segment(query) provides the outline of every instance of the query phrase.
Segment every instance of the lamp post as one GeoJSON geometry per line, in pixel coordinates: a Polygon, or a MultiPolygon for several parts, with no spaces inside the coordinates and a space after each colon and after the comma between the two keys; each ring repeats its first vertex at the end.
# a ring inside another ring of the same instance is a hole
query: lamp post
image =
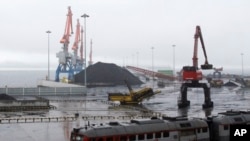
{"type": "Polygon", "coordinates": [[[152,73],[153,77],[152,80],[153,78],[153,85],[152,83],[154,89],[154,52],[153,54],[154,47],[151,47],[152,51],[152,71],[153,75],[152,73]]]}
{"type": "Polygon", "coordinates": [[[49,30],[45,32],[48,34],[48,78],[46,79],[50,80],[50,47],[49,44],[50,46],[49,42],[50,44],[49,39],[49,34],[52,32],[49,30]]]}
{"type": "Polygon", "coordinates": [[[86,65],[87,62],[86,58],[87,60],[86,53],[86,18],[87,18],[90,16],[86,14],[82,14],[84,15],[80,16],[84,18],[84,40],[85,54],[84,52],[85,60],[84,65],[85,69],[84,74],[84,81],[86,88],[87,86],[87,75],[86,72],[87,74],[86,70],[87,72],[86,65]]]}
{"type": "Polygon", "coordinates": [[[244,73],[243,62],[243,55],[245,54],[241,53],[241,58],[242,70],[242,79],[244,77],[244,73]]]}

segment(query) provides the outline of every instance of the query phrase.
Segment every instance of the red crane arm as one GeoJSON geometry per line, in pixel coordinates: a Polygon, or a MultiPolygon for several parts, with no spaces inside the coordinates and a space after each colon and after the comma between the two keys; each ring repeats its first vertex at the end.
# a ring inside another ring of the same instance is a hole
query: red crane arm
{"type": "Polygon", "coordinates": [[[77,23],[75,36],[75,40],[73,45],[72,47],[73,51],[74,49],[77,53],[78,49],[78,45],[80,41],[80,24],[79,19],[77,19],[77,23]]]}
{"type": "Polygon", "coordinates": [[[72,19],[72,14],[71,9],[72,8],[68,7],[68,11],[66,23],[64,34],[61,40],[60,39],[60,43],[67,44],[69,43],[69,38],[71,34],[73,34],[72,19]]]}
{"type": "Polygon", "coordinates": [[[196,26],[196,29],[194,37],[195,41],[194,39],[194,46],[193,59],[192,57],[193,61],[193,66],[196,68],[198,68],[198,57],[197,56],[198,52],[197,54],[198,48],[198,44],[199,32],[197,27],[199,26],[196,26]]]}
{"type": "Polygon", "coordinates": [[[200,39],[202,46],[203,51],[205,59],[205,64],[208,64],[208,61],[205,47],[202,34],[200,27],[198,26],[199,31],[200,35],[200,39]]]}
{"type": "Polygon", "coordinates": [[[201,26],[196,26],[196,29],[194,37],[195,38],[194,45],[193,61],[193,66],[197,68],[198,68],[198,59],[197,55],[198,45],[198,38],[200,38],[200,40],[202,47],[205,59],[205,61],[204,65],[209,65],[208,62],[206,51],[203,39],[202,34],[200,27],[201,26]]]}

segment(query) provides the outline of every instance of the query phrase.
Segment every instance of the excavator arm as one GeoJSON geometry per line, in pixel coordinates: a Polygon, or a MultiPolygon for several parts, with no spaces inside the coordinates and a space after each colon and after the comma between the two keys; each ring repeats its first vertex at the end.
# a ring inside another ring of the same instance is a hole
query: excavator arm
{"type": "Polygon", "coordinates": [[[198,67],[198,60],[197,56],[198,52],[197,54],[198,46],[198,38],[200,38],[200,40],[202,47],[205,59],[205,62],[202,66],[201,64],[201,69],[213,69],[213,66],[210,64],[208,62],[206,51],[203,39],[202,33],[200,27],[201,26],[196,26],[196,31],[194,37],[195,38],[194,45],[193,61],[193,67],[199,68],[198,67]]]}

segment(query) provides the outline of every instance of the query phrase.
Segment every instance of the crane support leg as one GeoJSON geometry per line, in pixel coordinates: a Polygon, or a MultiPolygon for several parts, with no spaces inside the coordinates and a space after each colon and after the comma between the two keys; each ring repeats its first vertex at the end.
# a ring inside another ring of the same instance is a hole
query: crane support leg
{"type": "Polygon", "coordinates": [[[202,86],[203,84],[204,94],[204,100],[203,109],[209,108],[213,107],[213,102],[211,101],[210,92],[210,88],[206,85],[208,84],[203,83],[202,86]]]}
{"type": "Polygon", "coordinates": [[[190,106],[190,102],[191,101],[187,100],[187,89],[188,87],[184,84],[182,84],[181,89],[181,97],[179,101],[178,102],[178,107],[180,108],[184,108],[190,106]]]}
{"type": "Polygon", "coordinates": [[[178,101],[178,108],[184,108],[190,106],[190,102],[191,101],[187,100],[187,90],[189,87],[192,88],[203,88],[204,92],[204,100],[203,109],[208,108],[214,107],[213,106],[213,102],[211,100],[210,93],[210,89],[207,85],[206,83],[199,83],[196,82],[192,83],[183,83],[180,89],[181,93],[181,96],[179,100],[178,101]]]}
{"type": "Polygon", "coordinates": [[[74,82],[74,71],[72,63],[71,63],[68,59],[66,64],[62,64],[60,63],[57,68],[56,72],[55,81],[58,82],[60,81],[59,75],[62,73],[67,73],[68,75],[68,80],[72,82],[74,82]]]}

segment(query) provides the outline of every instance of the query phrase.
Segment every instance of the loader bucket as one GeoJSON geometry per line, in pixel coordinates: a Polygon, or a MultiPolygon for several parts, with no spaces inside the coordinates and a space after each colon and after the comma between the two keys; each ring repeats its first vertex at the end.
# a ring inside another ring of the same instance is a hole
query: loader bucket
{"type": "Polygon", "coordinates": [[[201,65],[201,69],[205,70],[212,69],[213,69],[213,65],[211,64],[203,64],[205,65],[201,65]]]}

